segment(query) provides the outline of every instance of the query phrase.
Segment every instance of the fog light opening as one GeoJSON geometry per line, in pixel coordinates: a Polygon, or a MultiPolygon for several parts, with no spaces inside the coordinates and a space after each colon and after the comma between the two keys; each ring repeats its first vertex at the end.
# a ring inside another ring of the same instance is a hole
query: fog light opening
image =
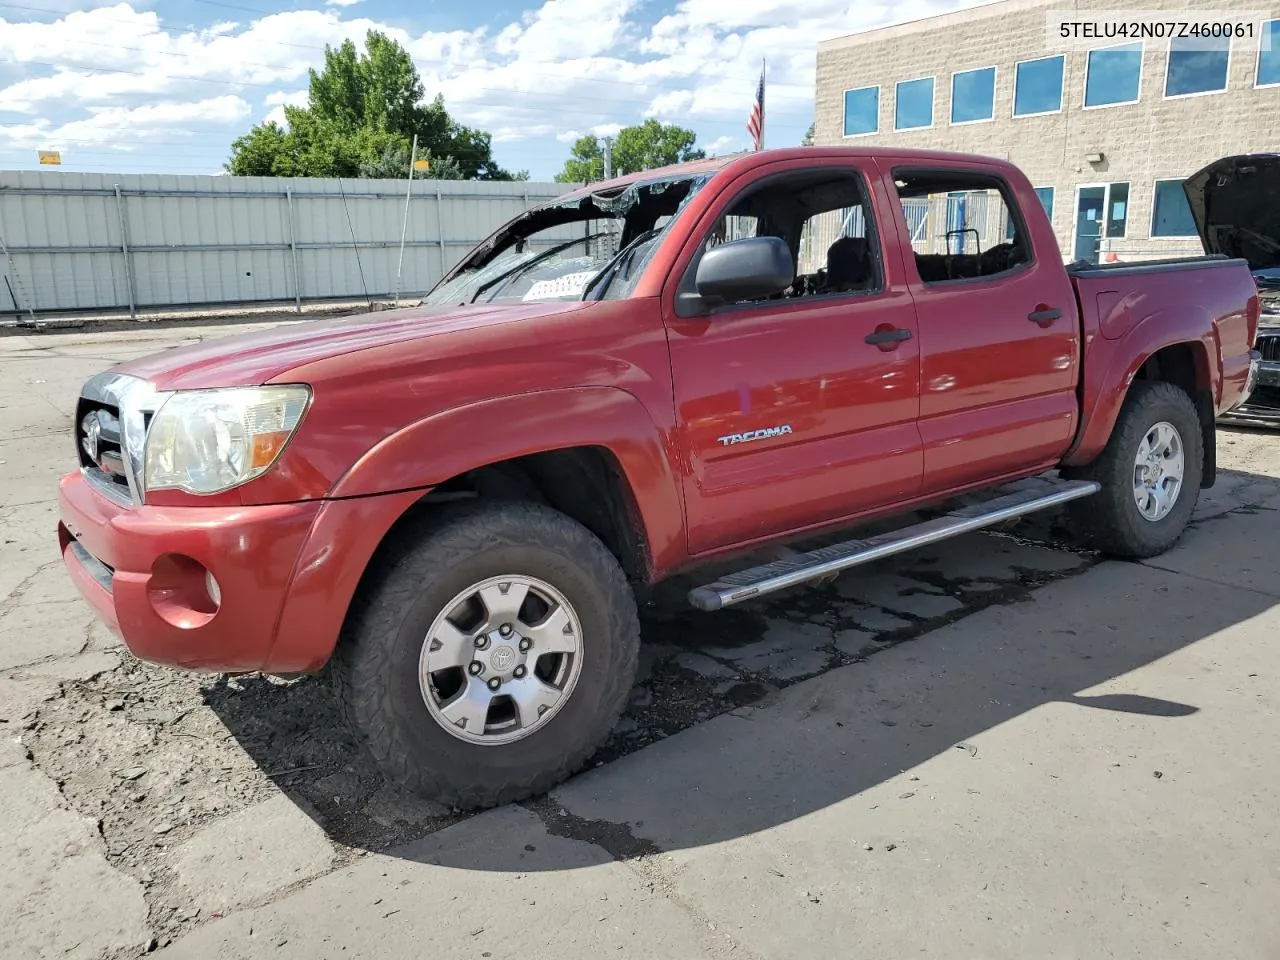
{"type": "Polygon", "coordinates": [[[205,577],[205,587],[216,610],[221,604],[221,589],[217,580],[214,576],[211,571],[206,570],[205,577]]]}
{"type": "Polygon", "coordinates": [[[165,554],[155,560],[146,587],[151,604],[157,615],[172,625],[184,629],[198,628],[209,622],[220,609],[221,586],[203,564],[193,558],[179,554],[165,554]]]}

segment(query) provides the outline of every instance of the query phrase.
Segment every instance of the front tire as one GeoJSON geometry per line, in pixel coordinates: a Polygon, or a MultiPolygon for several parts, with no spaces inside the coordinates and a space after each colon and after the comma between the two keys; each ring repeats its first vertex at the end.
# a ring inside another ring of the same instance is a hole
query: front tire
{"type": "Polygon", "coordinates": [[[495,806],[545,792],[578,770],[607,737],[625,705],[637,670],[639,627],[634,597],[618,562],[594,534],[566,516],[536,503],[501,503],[453,512],[404,527],[384,549],[344,628],[333,666],[339,692],[354,730],[388,778],[425,797],[463,810],[495,806]]]}
{"type": "Polygon", "coordinates": [[[1073,479],[1092,479],[1102,484],[1099,494],[1074,502],[1069,510],[1074,524],[1096,548],[1112,556],[1127,559],[1143,559],[1158,555],[1172,547],[1185,531],[1199,496],[1203,472],[1203,443],[1200,421],[1192,398],[1177,385],[1160,381],[1137,381],[1132,384],[1106,447],[1096,460],[1086,467],[1063,472],[1073,479]]]}

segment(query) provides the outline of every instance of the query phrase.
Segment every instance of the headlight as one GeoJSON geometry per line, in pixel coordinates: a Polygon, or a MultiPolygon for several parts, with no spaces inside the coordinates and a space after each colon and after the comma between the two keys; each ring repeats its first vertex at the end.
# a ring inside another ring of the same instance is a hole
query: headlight
{"type": "Polygon", "coordinates": [[[302,384],[174,392],[153,415],[146,437],[144,483],[145,490],[179,489],[196,494],[214,494],[236,487],[266,472],[277,459],[299,423],[310,399],[310,389],[302,384]]]}

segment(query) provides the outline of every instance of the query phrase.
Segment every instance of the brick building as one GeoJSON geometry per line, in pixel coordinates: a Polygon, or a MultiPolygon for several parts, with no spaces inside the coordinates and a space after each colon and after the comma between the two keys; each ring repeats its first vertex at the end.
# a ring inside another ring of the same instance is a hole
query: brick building
{"type": "Polygon", "coordinates": [[[1222,155],[1280,149],[1280,1],[1221,0],[1175,5],[1134,0],[1120,4],[1088,0],[1002,0],[981,6],[821,42],[817,53],[815,143],[938,148],[978,153],[1010,160],[1025,170],[1050,213],[1064,258],[1135,260],[1201,251],[1179,181],[1222,155]],[[1210,18],[1221,13],[1266,13],[1256,24],[1256,38],[1221,42],[1161,39],[1051,42],[1052,18],[1066,12],[1071,20],[1087,22],[1092,14],[1115,13],[1117,8],[1157,10],[1169,19],[1210,18]]]}

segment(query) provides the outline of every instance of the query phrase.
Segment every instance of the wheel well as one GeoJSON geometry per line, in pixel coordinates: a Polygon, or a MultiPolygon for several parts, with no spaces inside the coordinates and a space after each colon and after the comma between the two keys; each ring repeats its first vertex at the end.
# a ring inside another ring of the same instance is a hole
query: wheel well
{"type": "Polygon", "coordinates": [[[1134,379],[1169,382],[1183,389],[1192,399],[1199,415],[1203,440],[1203,471],[1202,488],[1212,487],[1216,480],[1216,421],[1212,391],[1210,385],[1207,356],[1201,344],[1181,343],[1162,348],[1146,360],[1134,379]]]}
{"type": "Polygon", "coordinates": [[[408,512],[415,515],[450,501],[486,500],[531,501],[545,504],[574,519],[596,535],[615,556],[630,580],[646,581],[649,571],[649,552],[640,516],[630,485],[610,450],[598,447],[579,447],[544,452],[488,464],[453,477],[436,487],[408,512]]]}

